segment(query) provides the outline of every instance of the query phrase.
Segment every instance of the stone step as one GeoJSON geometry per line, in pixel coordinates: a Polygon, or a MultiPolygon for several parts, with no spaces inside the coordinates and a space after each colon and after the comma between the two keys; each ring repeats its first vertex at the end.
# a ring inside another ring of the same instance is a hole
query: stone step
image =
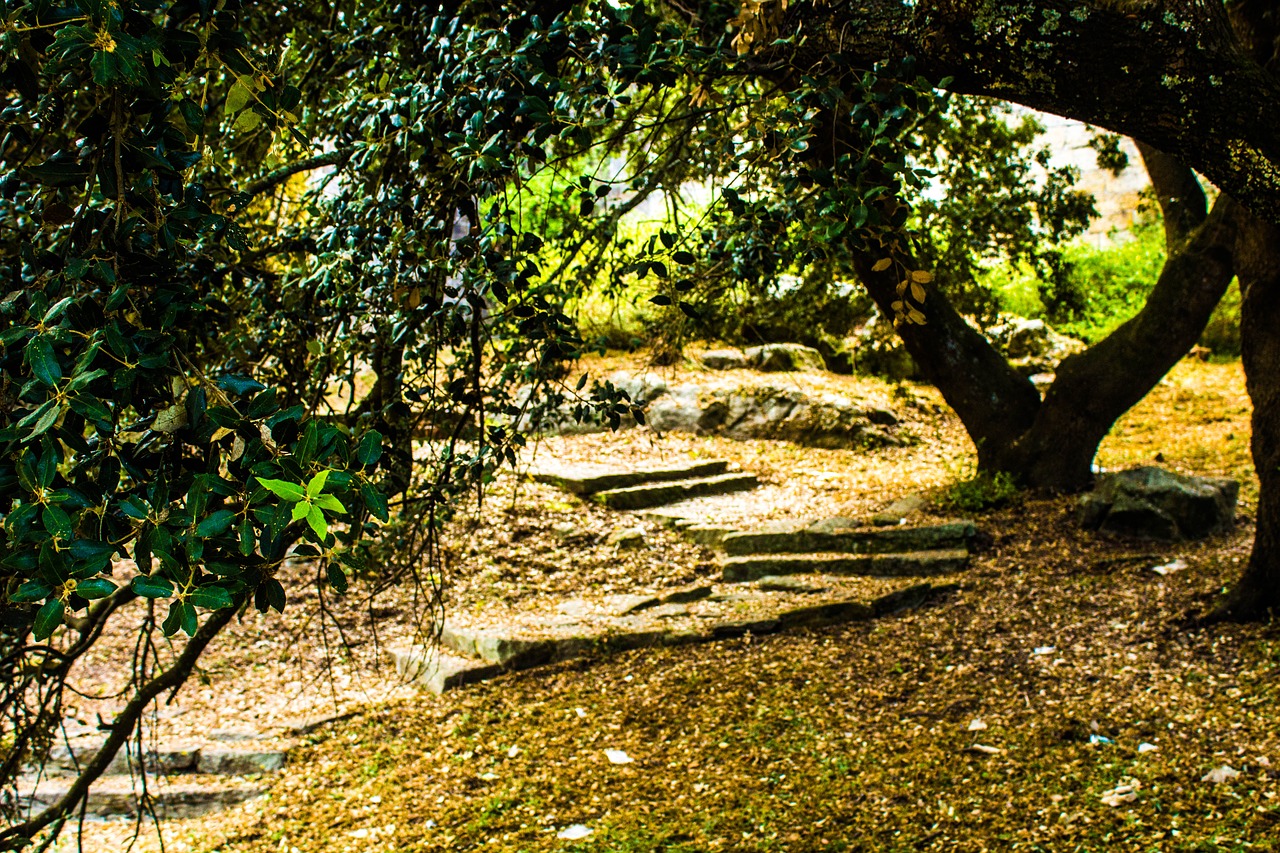
{"type": "Polygon", "coordinates": [[[612,489],[595,493],[591,498],[607,507],[620,510],[641,509],[673,503],[689,499],[752,489],[759,485],[756,475],[748,473],[734,473],[696,479],[689,479],[612,489]]]}
{"type": "MultiPolygon", "coordinates": [[[[234,747],[212,746],[161,745],[147,751],[143,762],[146,772],[166,774],[173,776],[194,774],[228,776],[248,776],[279,771],[286,761],[287,749],[245,745],[234,747]]],[[[97,754],[98,744],[73,745],[56,745],[50,752],[45,772],[58,776],[73,775],[97,754]]],[[[104,772],[104,776],[129,776],[138,770],[138,757],[121,749],[104,772]]]]}
{"type": "Polygon", "coordinates": [[[722,577],[727,582],[755,581],[763,577],[801,574],[856,575],[876,577],[900,577],[940,575],[962,571],[967,567],[969,556],[966,550],[938,550],[907,553],[869,554],[821,554],[730,556],[722,560],[722,577]]]}
{"type": "MultiPolygon", "coordinates": [[[[269,787],[264,783],[230,779],[220,776],[201,776],[183,775],[178,777],[150,776],[147,781],[147,792],[158,816],[162,818],[180,818],[201,816],[265,794],[269,787]]],[[[103,776],[92,785],[87,798],[86,813],[94,817],[109,818],[136,817],[139,808],[138,797],[142,789],[136,781],[126,776],[103,776]]],[[[49,778],[40,779],[20,778],[18,782],[19,802],[25,807],[35,810],[54,804],[69,791],[70,780],[49,778]]]]}
{"type": "MultiPolygon", "coordinates": [[[[478,629],[446,626],[439,639],[445,650],[414,646],[407,650],[389,652],[402,678],[440,693],[507,672],[529,669],[547,664],[641,648],[710,642],[750,634],[764,634],[802,627],[816,627],[868,619],[920,605],[939,594],[956,589],[954,584],[919,583],[902,585],[879,593],[811,604],[794,601],[777,610],[745,617],[731,614],[690,627],[671,623],[682,615],[680,604],[666,604],[590,627],[582,626],[582,633],[566,636],[519,636],[519,629],[478,629]]],[[[719,600],[738,605],[767,593],[746,592],[720,596],[719,600]]]]}
{"type": "Polygon", "coordinates": [[[470,657],[460,657],[433,647],[415,644],[406,649],[388,649],[387,653],[393,663],[398,676],[406,683],[416,683],[438,695],[468,684],[490,679],[504,671],[502,666],[470,657]]]}
{"type": "Polygon", "coordinates": [[[702,462],[656,468],[621,471],[603,471],[587,467],[540,471],[530,474],[535,481],[552,485],[578,495],[588,496],[603,491],[627,488],[652,483],[716,476],[727,472],[729,462],[722,460],[711,460],[702,462]]]}
{"type": "Polygon", "coordinates": [[[732,533],[724,536],[721,545],[728,556],[757,554],[802,553],[884,554],[959,549],[966,549],[977,533],[977,526],[967,520],[926,526],[875,527],[854,529],[818,530],[812,527],[781,531],[732,533]]]}

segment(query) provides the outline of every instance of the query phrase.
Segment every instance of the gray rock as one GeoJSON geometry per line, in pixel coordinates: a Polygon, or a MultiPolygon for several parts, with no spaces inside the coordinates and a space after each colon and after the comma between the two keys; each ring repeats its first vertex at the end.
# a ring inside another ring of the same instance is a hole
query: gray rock
{"type": "Polygon", "coordinates": [[[905,445],[911,440],[899,427],[888,423],[897,416],[878,408],[857,406],[846,400],[829,395],[811,395],[795,389],[775,386],[756,386],[731,390],[717,389],[704,392],[696,388],[677,389],[651,405],[648,410],[648,422],[655,430],[687,432],[703,435],[718,435],[737,440],[768,439],[789,441],[805,446],[839,449],[905,445]]]}
{"type": "Polygon", "coordinates": [[[1086,345],[1080,341],[1055,331],[1041,320],[1005,315],[998,324],[985,330],[986,336],[1006,357],[1017,372],[1026,377],[1053,373],[1064,358],[1084,350],[1086,345]]]}
{"type": "Polygon", "coordinates": [[[811,594],[823,592],[825,588],[811,584],[797,577],[769,575],[761,578],[755,582],[755,586],[762,591],[772,591],[799,594],[811,594]]]}
{"type": "Polygon", "coordinates": [[[691,541],[697,544],[714,547],[720,544],[725,536],[737,532],[736,529],[714,525],[700,525],[696,524],[681,528],[682,534],[691,541]]]}
{"type": "Polygon", "coordinates": [[[708,460],[678,465],[630,470],[601,470],[600,466],[588,468],[574,467],[550,468],[534,472],[530,475],[535,481],[549,484],[578,495],[590,495],[609,490],[632,487],[648,484],[720,475],[728,469],[729,463],[723,460],[708,460]]]}
{"type": "Polygon", "coordinates": [[[614,615],[623,616],[656,606],[661,603],[661,599],[656,595],[636,594],[621,594],[607,597],[604,601],[605,608],[614,615]]]}
{"type": "Polygon", "coordinates": [[[929,501],[924,495],[914,494],[897,500],[872,517],[872,523],[881,526],[898,524],[903,520],[918,513],[928,506],[929,501]]]}
{"type": "Polygon", "coordinates": [[[829,532],[810,528],[792,531],[741,533],[726,536],[722,543],[725,553],[732,556],[754,554],[797,553],[850,553],[857,554],[896,553],[966,548],[978,532],[976,527],[971,521],[958,521],[932,525],[912,527],[907,526],[849,529],[836,528],[829,532]]]}
{"type": "Polygon", "coordinates": [[[764,372],[786,372],[806,370],[825,371],[825,365],[821,355],[816,349],[793,343],[778,343],[748,348],[744,353],[747,362],[751,367],[764,372]]]}
{"type": "Polygon", "coordinates": [[[686,604],[707,598],[713,593],[712,585],[698,585],[666,593],[661,599],[664,604],[686,604]]]}
{"type": "Polygon", "coordinates": [[[691,498],[722,494],[754,488],[759,484],[754,474],[737,473],[671,482],[662,482],[608,490],[596,493],[591,499],[613,510],[640,509],[674,503],[691,498]]]}
{"type": "Polygon", "coordinates": [[[285,765],[286,753],[282,750],[215,749],[205,748],[200,751],[197,769],[199,773],[218,775],[251,775],[263,773],[277,772],[285,765]]]}
{"type": "Polygon", "coordinates": [[[1167,540],[1199,538],[1228,530],[1233,524],[1239,485],[1235,480],[1185,476],[1153,466],[1144,466],[1126,471],[1100,476],[1094,490],[1080,498],[1078,514],[1082,526],[1104,532],[1167,540]]]}
{"type": "Polygon", "coordinates": [[[646,615],[651,618],[658,619],[664,619],[688,616],[690,612],[687,606],[677,603],[665,603],[646,611],[646,615]]]}
{"type": "Polygon", "coordinates": [[[699,360],[707,369],[718,370],[742,369],[747,367],[747,358],[739,350],[721,349],[706,351],[700,356],[699,360]]]}
{"type": "Polygon", "coordinates": [[[740,582],[756,580],[771,575],[816,574],[827,575],[853,575],[883,577],[927,576],[960,572],[968,566],[969,552],[961,550],[943,550],[901,554],[856,554],[850,555],[810,554],[727,557],[722,562],[722,575],[725,582],[740,582]]]}
{"type": "Polygon", "coordinates": [[[619,528],[611,532],[607,539],[607,543],[621,550],[629,550],[642,548],[646,541],[645,531],[641,528],[633,527],[631,528],[619,528]]]}
{"type": "MultiPolygon", "coordinates": [[[[834,533],[838,531],[856,529],[865,525],[859,520],[851,517],[836,516],[818,520],[810,524],[806,529],[810,531],[821,533],[834,533]]],[[[761,532],[772,532],[767,530],[761,532]]]]}

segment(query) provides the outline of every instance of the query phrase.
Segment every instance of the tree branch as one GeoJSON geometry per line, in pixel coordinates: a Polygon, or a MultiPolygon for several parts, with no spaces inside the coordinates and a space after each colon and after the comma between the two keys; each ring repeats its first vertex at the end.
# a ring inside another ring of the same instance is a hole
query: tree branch
{"type": "Polygon", "coordinates": [[[294,175],[319,168],[344,163],[353,153],[353,148],[342,148],[312,156],[279,168],[250,183],[243,191],[252,196],[256,196],[285,182],[294,175]]]}
{"type": "Polygon", "coordinates": [[[86,765],[69,789],[57,802],[49,806],[32,818],[0,832],[0,849],[19,850],[41,830],[71,814],[88,793],[90,787],[103,773],[130,736],[148,705],[165,691],[178,688],[185,682],[205,648],[230,621],[238,610],[239,605],[212,612],[188,642],[174,665],[141,687],[116,718],[110,733],[103,745],[86,765]]]}

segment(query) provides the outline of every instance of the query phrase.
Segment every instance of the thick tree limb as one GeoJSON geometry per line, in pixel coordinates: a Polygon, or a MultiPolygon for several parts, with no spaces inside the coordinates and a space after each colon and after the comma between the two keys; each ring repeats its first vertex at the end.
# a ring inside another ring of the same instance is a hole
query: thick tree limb
{"type": "Polygon", "coordinates": [[[1173,158],[1141,141],[1137,146],[1142,157],[1162,211],[1168,252],[1174,254],[1205,219],[1208,212],[1207,200],[1203,189],[1193,171],[1173,158]]]}
{"type": "Polygon", "coordinates": [[[991,96],[1094,124],[1146,142],[1200,172],[1262,218],[1280,224],[1280,83],[1233,37],[1222,13],[1210,3],[1117,2],[1113,0],[923,0],[911,6],[897,0],[865,0],[825,5],[792,3],[783,27],[796,37],[795,44],[769,47],[747,60],[766,68],[806,71],[836,50],[859,62],[914,55],[920,72],[930,79],[953,78],[948,88],[961,93],[991,96]]]}
{"type": "Polygon", "coordinates": [[[294,175],[319,168],[344,163],[354,152],[348,147],[312,156],[283,166],[250,183],[244,191],[253,197],[267,191],[285,182],[294,175]]]}

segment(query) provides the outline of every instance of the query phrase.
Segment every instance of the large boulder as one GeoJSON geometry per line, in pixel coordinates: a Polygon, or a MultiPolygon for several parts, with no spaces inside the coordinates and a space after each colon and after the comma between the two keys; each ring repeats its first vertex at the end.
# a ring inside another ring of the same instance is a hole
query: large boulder
{"type": "Polygon", "coordinates": [[[1052,374],[1063,359],[1086,348],[1084,343],[1054,330],[1042,320],[1005,315],[999,323],[986,329],[984,334],[1022,376],[1052,374]]]}
{"type": "Polygon", "coordinates": [[[852,352],[852,365],[855,372],[878,376],[895,381],[922,378],[918,366],[910,355],[892,323],[877,313],[873,316],[846,341],[846,349],[852,352]]]}
{"type": "Polygon", "coordinates": [[[749,366],[764,372],[786,372],[806,370],[822,371],[826,367],[819,351],[811,347],[793,343],[776,343],[748,348],[743,352],[749,366]]]}
{"type": "Polygon", "coordinates": [[[741,351],[734,349],[719,349],[703,352],[699,358],[700,363],[708,369],[717,370],[744,369],[748,366],[747,358],[741,351]]]}
{"type": "Polygon", "coordinates": [[[1168,540],[1199,538],[1229,529],[1233,524],[1239,485],[1235,480],[1184,476],[1151,465],[1100,476],[1094,490],[1080,498],[1079,515],[1082,526],[1105,532],[1168,540]]]}
{"type": "Polygon", "coordinates": [[[828,448],[851,448],[905,445],[911,438],[898,427],[898,418],[891,411],[869,406],[858,406],[848,401],[828,395],[815,396],[790,388],[760,386],[727,390],[690,387],[675,389],[652,403],[647,410],[647,422],[656,430],[721,435],[738,440],[755,439],[787,440],[805,446],[828,448]]]}

